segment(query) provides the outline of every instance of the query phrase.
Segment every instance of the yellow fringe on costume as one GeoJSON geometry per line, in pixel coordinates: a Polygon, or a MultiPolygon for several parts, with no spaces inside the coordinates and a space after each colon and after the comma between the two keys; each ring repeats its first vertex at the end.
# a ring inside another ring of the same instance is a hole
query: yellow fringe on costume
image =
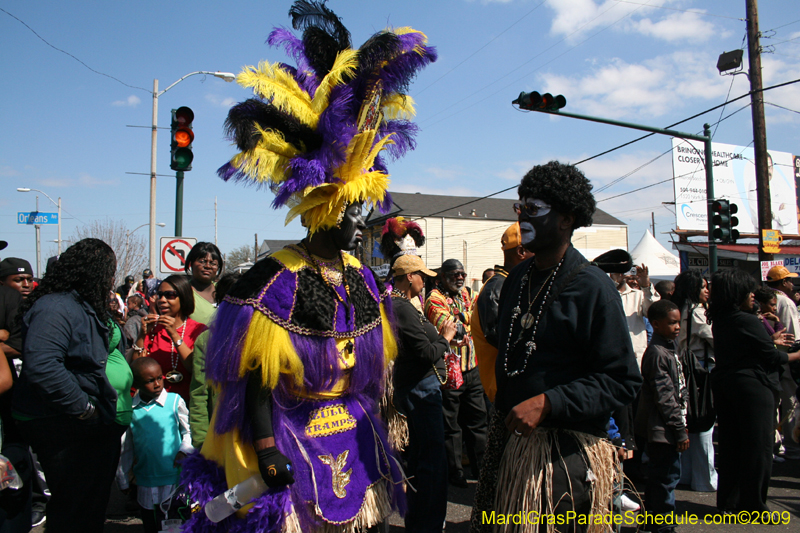
{"type": "MultiPolygon", "coordinates": [[[[607,440],[583,433],[547,428],[536,428],[530,437],[519,437],[511,434],[504,451],[498,475],[494,509],[498,515],[522,513],[525,517],[529,513],[552,514],[556,503],[563,496],[553,494],[553,462],[561,458],[552,456],[553,442],[557,432],[564,432],[574,438],[583,451],[588,468],[596,477],[592,483],[592,501],[590,513],[594,516],[605,515],[612,512],[613,488],[619,477],[614,446],[607,440]],[[542,497],[543,493],[549,495],[546,502],[542,497]]],[[[496,525],[494,531],[520,533],[539,533],[539,525],[523,520],[521,524],[511,524],[496,525]]],[[[604,533],[608,527],[601,523],[590,522],[587,533],[604,533]]],[[[547,524],[546,531],[552,533],[556,530],[556,524],[547,524]]]]}

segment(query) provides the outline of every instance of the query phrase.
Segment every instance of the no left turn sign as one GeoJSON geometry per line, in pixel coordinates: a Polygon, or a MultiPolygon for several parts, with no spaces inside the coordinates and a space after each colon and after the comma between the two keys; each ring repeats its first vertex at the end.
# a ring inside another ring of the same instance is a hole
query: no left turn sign
{"type": "Polygon", "coordinates": [[[193,246],[197,243],[197,239],[184,237],[162,237],[160,240],[160,273],[167,274],[184,273],[185,260],[193,246]]]}

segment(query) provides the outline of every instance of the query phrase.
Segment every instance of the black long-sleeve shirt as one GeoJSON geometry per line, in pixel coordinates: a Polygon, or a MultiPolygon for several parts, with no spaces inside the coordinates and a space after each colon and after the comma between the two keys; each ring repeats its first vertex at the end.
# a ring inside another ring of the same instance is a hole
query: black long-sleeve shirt
{"type": "MultiPolygon", "coordinates": [[[[527,294],[527,288],[522,286],[522,277],[530,270],[535,278],[539,275],[529,259],[514,269],[504,283],[500,298],[498,325],[499,352],[496,364],[497,386],[496,406],[501,411],[507,412],[523,401],[544,393],[551,404],[551,412],[541,425],[567,429],[604,436],[611,413],[617,408],[632,402],[642,382],[631,343],[619,293],[607,275],[596,266],[588,266],[578,273],[559,294],[540,321],[536,337],[537,350],[531,354],[525,372],[512,378],[507,375],[504,362],[509,356],[508,371],[522,367],[529,333],[510,351],[509,330],[513,325],[513,335],[518,335],[520,318],[511,325],[511,316],[521,294],[527,294]]],[[[572,270],[587,260],[570,245],[553,286],[553,291],[568,280],[572,270]]],[[[529,306],[525,295],[520,303],[524,311],[529,306]]],[[[535,315],[539,306],[535,304],[532,311],[535,315]]]]}
{"type": "Polygon", "coordinates": [[[396,390],[414,386],[423,379],[433,374],[435,364],[439,375],[443,380],[446,376],[445,366],[443,356],[449,351],[449,342],[439,334],[436,328],[405,298],[393,297],[393,309],[396,321],[396,328],[398,339],[398,355],[395,362],[394,375],[394,386],[396,390]]]}
{"type": "Polygon", "coordinates": [[[716,379],[732,373],[739,373],[753,376],[774,391],[780,391],[779,378],[779,368],[789,360],[787,354],[778,350],[758,317],[752,314],[737,310],[731,313],[714,318],[712,327],[716,365],[712,372],[712,379],[716,379]]]}

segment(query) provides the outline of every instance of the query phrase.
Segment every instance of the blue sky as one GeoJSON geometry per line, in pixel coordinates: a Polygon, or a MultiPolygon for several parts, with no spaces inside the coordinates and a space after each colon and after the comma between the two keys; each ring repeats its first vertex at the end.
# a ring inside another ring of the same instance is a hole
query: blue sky
{"type": "MultiPolygon", "coordinates": [[[[389,166],[394,191],[480,196],[514,185],[532,165],[555,159],[573,163],[640,136],[636,131],[516,110],[510,103],[520,91],[537,90],[565,94],[569,111],[664,127],[749,90],[746,76],[719,76],[715,65],[719,54],[743,45],[745,0],[509,0],[505,1],[431,0],[328,1],[350,30],[356,47],[385,26],[411,26],[426,33],[440,58],[419,75],[410,92],[417,103],[418,149],[389,166]]],[[[62,200],[64,239],[78,226],[107,218],[124,220],[130,230],[149,221],[149,177],[125,172],[149,173],[150,137],[147,127],[150,123],[152,79],[157,78],[161,90],[188,72],[200,70],[239,72],[244,65],[287,60],[283,53],[264,44],[273,25],[289,26],[289,1],[186,2],[22,1],[0,1],[0,8],[22,20],[51,45],[71,54],[103,76],[48,45],[8,13],[0,11],[0,95],[0,238],[10,244],[0,255],[35,259],[34,228],[16,224],[16,212],[34,210],[34,195],[15,192],[17,187],[34,187],[62,200]]],[[[212,77],[192,76],[159,98],[158,126],[169,128],[169,109],[185,105],[194,109],[194,163],[185,180],[183,235],[205,240],[214,240],[214,196],[219,202],[219,245],[224,253],[259,238],[293,239],[305,234],[297,221],[284,228],[285,213],[270,209],[271,193],[220,181],[214,172],[236,152],[223,137],[222,124],[231,105],[252,95],[248,90],[212,77]]],[[[630,247],[635,246],[655,212],[658,240],[668,244],[669,236],[659,234],[674,227],[674,214],[660,203],[674,200],[670,182],[603,201],[672,176],[670,154],[649,162],[671,148],[670,138],[656,136],[580,165],[597,189],[640,168],[597,196],[599,207],[630,224],[630,247]]],[[[772,53],[762,55],[765,86],[800,78],[800,4],[795,0],[760,1],[760,28],[772,53]]],[[[800,83],[766,93],[766,101],[795,111],[766,105],[767,138],[769,149],[800,154],[800,83]]],[[[750,111],[746,109],[718,124],[715,141],[744,146],[753,141],[750,111]]],[[[175,179],[159,176],[157,202],[158,236],[173,235],[175,179]]],[[[158,130],[158,174],[169,174],[169,130],[158,130]]],[[[703,123],[720,120],[719,110],[679,126],[683,131],[701,133],[703,123]]],[[[56,226],[43,226],[44,252],[55,249],[56,226]]],[[[726,106],[722,117],[742,108],[748,99],[726,106]]],[[[41,196],[40,211],[50,210],[41,196]]]]}

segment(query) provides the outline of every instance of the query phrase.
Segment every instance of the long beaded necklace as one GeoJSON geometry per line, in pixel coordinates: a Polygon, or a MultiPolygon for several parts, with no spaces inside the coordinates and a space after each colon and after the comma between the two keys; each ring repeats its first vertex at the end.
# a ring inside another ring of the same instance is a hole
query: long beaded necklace
{"type": "MultiPolygon", "coordinates": [[[[447,374],[443,379],[439,373],[435,363],[433,363],[432,366],[437,379],[441,385],[445,385],[447,382],[447,374]]],[[[392,296],[404,299],[410,302],[410,300],[407,295],[401,292],[396,289],[392,289],[391,294],[392,296]]],[[[419,318],[421,324],[424,325],[427,320],[422,312],[415,308],[417,310],[419,318]]]]}
{"type": "MultiPolygon", "coordinates": [[[[177,352],[175,344],[170,337],[170,361],[172,369],[165,374],[165,380],[171,383],[180,383],[183,379],[183,374],[177,370],[177,366],[179,355],[177,352]]],[[[185,320],[182,327],[177,328],[175,332],[180,332],[182,345],[184,337],[187,323],[185,320]]],[[[155,336],[155,329],[151,335],[151,347],[154,342],[155,336]]]]}
{"type": "MultiPolygon", "coordinates": [[[[523,290],[519,292],[518,300],[516,305],[512,310],[511,323],[506,344],[504,364],[504,371],[508,377],[514,377],[523,373],[526,369],[531,353],[537,349],[535,338],[542,314],[558,272],[564,261],[564,257],[562,257],[555,269],[545,280],[535,298],[530,302],[528,310],[521,321],[521,329],[517,338],[512,345],[511,340],[515,323],[522,312],[521,307],[521,301],[523,290]],[[521,368],[516,370],[509,371],[508,364],[509,359],[512,352],[516,347],[523,335],[531,326],[533,327],[531,337],[525,344],[525,357],[521,368]],[[532,324],[529,322],[532,317],[530,313],[531,308],[546,284],[547,288],[542,300],[535,318],[532,324]]],[[[523,275],[522,283],[523,287],[530,280],[530,270],[523,275]]],[[[531,269],[535,266],[532,262],[531,269]]],[[[529,288],[529,299],[530,297],[530,286],[529,288]]]]}

